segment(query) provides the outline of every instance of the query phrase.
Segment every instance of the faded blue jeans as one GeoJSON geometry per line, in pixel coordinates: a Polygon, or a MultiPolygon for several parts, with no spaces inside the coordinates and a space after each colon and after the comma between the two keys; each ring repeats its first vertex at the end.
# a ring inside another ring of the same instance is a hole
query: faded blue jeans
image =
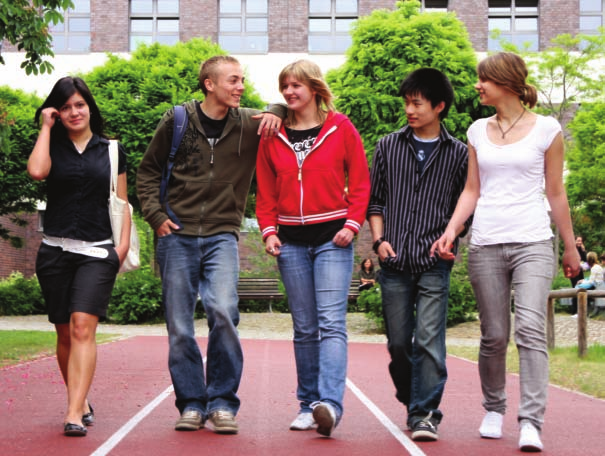
{"type": "Polygon", "coordinates": [[[212,236],[201,237],[172,234],[158,239],[157,257],[162,277],[164,306],[169,342],[169,369],[176,396],[176,406],[181,414],[186,408],[197,409],[205,416],[217,410],[227,410],[235,414],[239,411],[240,401],[237,395],[243,368],[243,356],[237,329],[239,318],[237,287],[239,272],[239,257],[236,237],[229,232],[212,236]],[[205,377],[203,362],[199,347],[195,339],[194,315],[198,294],[201,298],[209,325],[206,373],[205,377]]]}
{"type": "Polygon", "coordinates": [[[479,356],[479,371],[484,399],[482,404],[486,410],[504,414],[506,410],[506,355],[511,329],[511,286],[514,290],[514,338],[519,354],[520,402],[518,420],[529,420],[540,430],[542,426],[546,403],[549,370],[547,344],[545,331],[547,299],[553,279],[554,253],[552,240],[531,243],[512,243],[481,246],[473,245],[469,247],[468,267],[471,281],[477,301],[481,326],[481,336],[479,356]]]}
{"type": "Polygon", "coordinates": [[[300,412],[310,412],[312,403],[318,401],[327,402],[335,408],[337,424],[343,413],[343,400],[346,383],[347,359],[347,338],[346,321],[348,293],[353,271],[353,243],[343,249],[330,241],[316,247],[296,244],[286,243],[281,246],[278,258],[278,265],[286,290],[294,328],[294,348],[298,380],[297,397],[300,402],[300,412]]]}
{"type": "Polygon", "coordinates": [[[383,311],[388,341],[387,345],[391,358],[389,369],[391,377],[395,386],[397,399],[408,408],[407,425],[412,429],[417,422],[432,414],[431,422],[439,423],[444,415],[439,408],[447,378],[445,337],[446,330],[450,274],[453,262],[440,259],[430,270],[415,274],[410,272],[396,270],[383,265],[379,277],[381,287],[383,311]]]}

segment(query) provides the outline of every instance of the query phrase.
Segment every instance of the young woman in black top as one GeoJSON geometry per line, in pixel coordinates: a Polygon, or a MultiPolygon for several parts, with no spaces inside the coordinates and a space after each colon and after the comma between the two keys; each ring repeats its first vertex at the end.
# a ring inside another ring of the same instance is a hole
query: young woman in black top
{"type": "MultiPolygon", "coordinates": [[[[44,236],[36,259],[36,272],[46,304],[50,322],[54,324],[57,332],[57,360],[67,388],[68,406],[64,421],[64,434],[70,436],[85,436],[89,425],[94,422],[93,410],[87,399],[96,364],[96,331],[98,320],[105,317],[117,273],[129,249],[130,214],[127,209],[120,244],[114,246],[108,207],[110,176],[109,141],[103,134],[103,121],[94,98],[83,80],[79,78],[65,77],[57,82],[46,100],[36,113],[35,120],[41,123],[39,135],[28,162],[28,172],[34,180],[47,180],[47,203],[44,221],[44,236]]],[[[119,145],[118,183],[117,192],[122,199],[127,200],[125,151],[119,145]]]]}

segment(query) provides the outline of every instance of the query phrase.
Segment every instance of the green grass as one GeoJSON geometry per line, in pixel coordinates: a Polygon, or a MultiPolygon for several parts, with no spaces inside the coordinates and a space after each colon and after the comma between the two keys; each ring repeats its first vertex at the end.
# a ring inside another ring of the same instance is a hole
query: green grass
{"type": "MultiPolygon", "coordinates": [[[[597,344],[588,347],[586,357],[579,359],[577,346],[557,348],[549,352],[550,378],[550,383],[572,390],[584,393],[598,398],[605,399],[605,346],[597,344]]],[[[448,353],[466,359],[477,361],[478,357],[478,347],[448,346],[448,353]]],[[[507,356],[507,371],[511,373],[518,373],[518,354],[515,346],[511,344],[508,349],[507,356]]]]}
{"type": "MultiPolygon", "coordinates": [[[[41,357],[55,354],[56,336],[56,332],[40,331],[0,330],[0,367],[3,367],[23,362],[41,357]]],[[[97,342],[100,343],[115,339],[116,335],[102,334],[97,334],[97,342]]]]}

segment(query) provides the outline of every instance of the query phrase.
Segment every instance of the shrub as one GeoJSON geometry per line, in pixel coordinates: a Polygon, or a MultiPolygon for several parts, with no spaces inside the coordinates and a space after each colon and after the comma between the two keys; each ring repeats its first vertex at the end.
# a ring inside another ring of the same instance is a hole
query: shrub
{"type": "Polygon", "coordinates": [[[22,315],[45,314],[45,306],[40,287],[36,277],[26,278],[19,272],[14,272],[8,277],[0,282],[0,315],[22,315]]]}
{"type": "Polygon", "coordinates": [[[361,291],[357,301],[358,308],[365,309],[366,315],[367,318],[376,323],[377,327],[380,328],[383,333],[385,332],[385,328],[382,307],[382,302],[380,288],[378,285],[371,289],[361,291]]]}
{"type": "Polygon", "coordinates": [[[108,319],[112,322],[120,324],[149,323],[158,322],[163,318],[162,305],[162,293],[161,280],[153,274],[148,266],[145,266],[140,269],[123,274],[118,275],[109,304],[108,313],[108,319]]]}

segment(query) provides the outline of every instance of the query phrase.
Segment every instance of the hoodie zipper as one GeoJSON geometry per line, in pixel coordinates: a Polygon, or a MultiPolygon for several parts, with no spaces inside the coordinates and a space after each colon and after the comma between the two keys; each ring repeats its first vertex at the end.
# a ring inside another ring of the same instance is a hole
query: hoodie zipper
{"type": "Polygon", "coordinates": [[[300,199],[299,210],[302,224],[305,225],[305,219],[303,211],[303,207],[304,195],[302,179],[302,167],[307,157],[312,153],[324,142],[325,138],[331,134],[337,129],[337,125],[333,125],[321,138],[314,143],[311,149],[307,155],[303,159],[300,163],[299,163],[294,150],[287,137],[283,136],[280,132],[278,136],[283,140],[284,140],[289,149],[294,153],[298,167],[298,180],[300,189],[300,193],[301,197],[300,199]]]}

